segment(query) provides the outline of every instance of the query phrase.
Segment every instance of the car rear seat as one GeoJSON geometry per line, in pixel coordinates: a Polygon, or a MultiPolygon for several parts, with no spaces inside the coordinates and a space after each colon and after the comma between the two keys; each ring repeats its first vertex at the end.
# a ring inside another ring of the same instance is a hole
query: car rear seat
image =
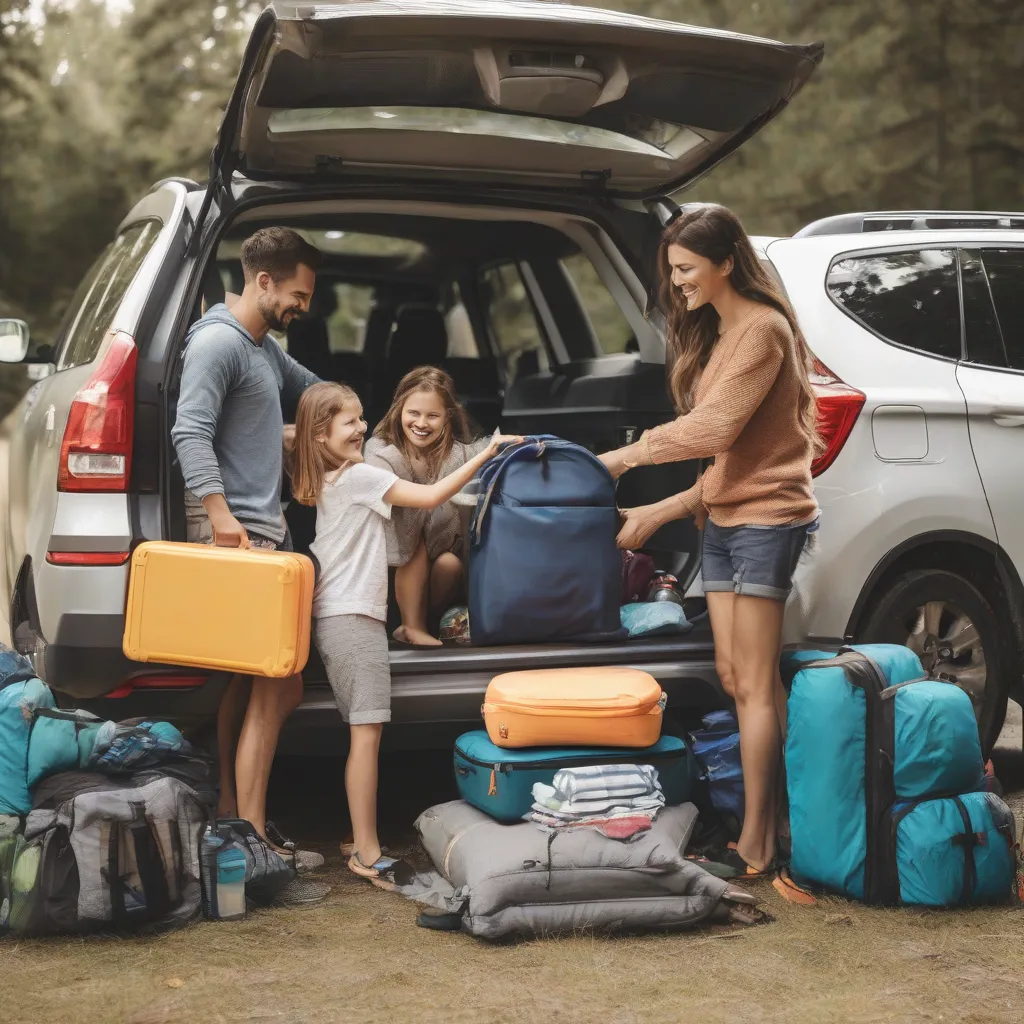
{"type": "Polygon", "coordinates": [[[459,399],[477,425],[487,432],[493,431],[499,424],[502,406],[497,365],[492,359],[472,358],[447,358],[442,365],[453,378],[459,399]]]}
{"type": "Polygon", "coordinates": [[[291,322],[288,328],[288,345],[290,354],[299,362],[324,380],[344,383],[355,390],[364,404],[368,401],[369,381],[369,371],[365,358],[361,353],[347,352],[331,353],[327,321],[337,308],[337,302],[332,290],[325,289],[323,294],[315,294],[308,314],[291,322]]]}
{"type": "Polygon", "coordinates": [[[372,380],[371,397],[371,422],[378,422],[386,414],[401,379],[411,370],[422,365],[442,366],[447,354],[448,339],[444,318],[436,306],[419,303],[406,303],[398,308],[386,347],[386,360],[375,367],[372,380]]]}

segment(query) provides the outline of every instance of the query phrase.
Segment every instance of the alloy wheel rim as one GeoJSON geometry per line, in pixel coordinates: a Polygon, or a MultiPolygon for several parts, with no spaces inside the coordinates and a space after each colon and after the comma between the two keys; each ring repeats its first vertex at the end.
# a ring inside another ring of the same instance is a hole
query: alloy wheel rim
{"type": "Polygon", "coordinates": [[[987,667],[985,653],[977,628],[969,616],[951,602],[942,600],[928,602],[914,609],[907,615],[903,625],[907,632],[906,645],[918,655],[926,672],[930,675],[954,683],[967,693],[974,707],[976,717],[980,717],[985,698],[987,679],[987,667]]]}

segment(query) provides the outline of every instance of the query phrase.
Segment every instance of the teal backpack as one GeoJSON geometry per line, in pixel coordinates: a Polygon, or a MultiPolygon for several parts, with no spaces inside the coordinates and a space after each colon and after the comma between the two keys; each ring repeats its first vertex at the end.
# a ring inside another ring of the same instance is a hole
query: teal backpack
{"type": "Polygon", "coordinates": [[[1005,802],[986,790],[984,765],[972,703],[966,693],[955,685],[926,676],[918,658],[910,649],[892,644],[844,648],[837,654],[801,650],[784,655],[783,676],[791,678],[785,751],[792,845],[791,872],[798,884],[830,890],[871,904],[949,906],[1003,902],[1012,898],[1016,867],[1016,841],[1013,817],[1005,802]]]}

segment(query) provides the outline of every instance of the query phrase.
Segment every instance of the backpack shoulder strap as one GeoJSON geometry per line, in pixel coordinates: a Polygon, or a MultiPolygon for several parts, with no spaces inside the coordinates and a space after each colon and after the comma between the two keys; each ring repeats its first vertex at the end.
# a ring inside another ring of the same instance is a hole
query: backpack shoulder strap
{"type": "Polygon", "coordinates": [[[543,457],[548,441],[543,437],[528,437],[524,443],[507,448],[488,465],[480,478],[485,490],[482,499],[478,501],[470,526],[471,539],[474,546],[481,544],[485,518],[489,509],[495,490],[508,467],[514,461],[522,461],[530,457],[537,459],[543,457]]]}

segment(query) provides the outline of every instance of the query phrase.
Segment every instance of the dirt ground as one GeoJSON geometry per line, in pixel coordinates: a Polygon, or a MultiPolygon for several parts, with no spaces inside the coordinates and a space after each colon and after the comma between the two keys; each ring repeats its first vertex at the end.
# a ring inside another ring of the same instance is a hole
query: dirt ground
{"type": "MultiPolygon", "coordinates": [[[[1024,985],[1021,911],[1015,908],[952,912],[869,909],[840,900],[824,900],[811,909],[787,904],[765,882],[756,890],[776,920],[764,926],[739,930],[716,928],[684,934],[618,939],[583,937],[492,946],[469,938],[418,929],[414,905],[348,876],[335,846],[345,827],[340,761],[290,757],[276,765],[269,806],[287,832],[329,858],[322,876],[335,887],[325,903],[312,908],[260,911],[238,924],[201,923],[159,937],[0,941],[0,1021],[9,1024],[153,1024],[201,1021],[206,1024],[275,1020],[301,1022],[504,1022],[545,1020],[630,1024],[641,1021],[752,1022],[957,1022],[988,1024],[1020,1021],[1024,985]]],[[[389,760],[381,795],[385,842],[406,843],[417,812],[454,794],[448,755],[419,753],[389,760]]],[[[1024,809],[1024,772],[1020,711],[1014,704],[994,759],[1019,820],[1024,809]]],[[[0,481],[6,483],[6,453],[0,441],[0,481]]]]}

